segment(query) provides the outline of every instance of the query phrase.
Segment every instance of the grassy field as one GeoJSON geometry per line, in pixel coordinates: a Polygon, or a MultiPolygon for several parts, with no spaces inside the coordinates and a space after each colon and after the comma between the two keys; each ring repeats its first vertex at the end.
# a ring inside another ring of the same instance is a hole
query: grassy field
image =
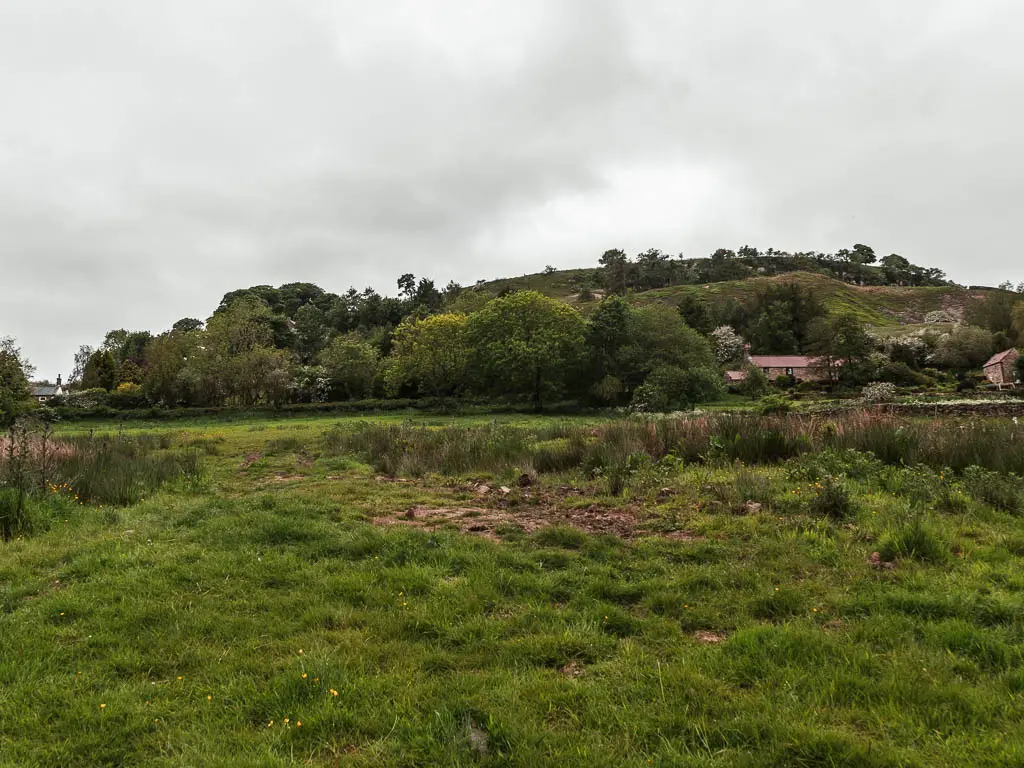
{"type": "MultiPolygon", "coordinates": [[[[350,766],[1024,766],[1024,499],[1019,476],[1024,428],[1008,422],[908,422],[715,416],[679,421],[615,422],[604,419],[429,419],[416,425],[394,418],[137,425],[117,439],[137,448],[136,462],[193,457],[200,469],[156,486],[139,482],[133,503],[113,503],[97,483],[87,504],[75,477],[56,478],[33,504],[33,532],[0,545],[0,765],[7,766],[350,766]]],[[[75,425],[61,434],[84,453],[95,425],[75,425]]]]}

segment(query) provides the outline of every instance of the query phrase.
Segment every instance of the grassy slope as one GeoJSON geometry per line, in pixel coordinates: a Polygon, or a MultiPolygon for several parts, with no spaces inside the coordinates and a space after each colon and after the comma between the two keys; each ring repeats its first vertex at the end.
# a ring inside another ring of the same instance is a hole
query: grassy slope
{"type": "Polygon", "coordinates": [[[804,489],[781,469],[758,470],[774,496],[762,513],[736,517],[701,504],[708,483],[732,481],[732,470],[683,469],[660,480],[678,495],[608,499],[599,484],[556,475],[541,482],[550,491],[579,482],[583,494],[559,503],[640,506],[652,527],[688,529],[700,539],[687,542],[645,537],[631,542],[558,531],[493,542],[446,531],[432,533],[371,525],[369,518],[395,518],[412,505],[465,506],[481,504],[465,486],[444,481],[387,482],[351,459],[318,455],[318,434],[330,421],[194,426],[183,438],[203,438],[214,450],[207,489],[168,489],[133,507],[111,511],[65,503],[49,531],[0,548],[0,765],[431,765],[742,766],[819,765],[1006,766],[1024,762],[1024,714],[1022,537],[1019,520],[975,503],[962,516],[936,516],[934,523],[957,556],[942,565],[908,562],[893,572],[872,570],[865,559],[909,503],[874,483],[855,483],[859,512],[848,526],[811,519],[797,502],[804,489]],[[701,630],[723,635],[718,645],[698,641],[701,630]],[[487,755],[473,750],[486,733],[487,755]]]}
{"type": "MultiPolygon", "coordinates": [[[[638,303],[662,300],[677,305],[685,294],[700,295],[713,301],[731,299],[743,302],[749,301],[759,289],[768,284],[796,282],[815,291],[832,311],[853,314],[866,323],[883,329],[921,322],[927,313],[934,310],[947,309],[959,314],[974,296],[984,295],[987,291],[983,289],[973,291],[957,286],[927,287],[858,287],[821,275],[805,272],[796,272],[784,275],[692,286],[677,286],[631,294],[631,299],[638,303]]],[[[594,270],[568,270],[547,274],[537,274],[485,283],[483,289],[495,294],[506,288],[537,291],[575,303],[568,282],[594,270]]],[[[588,305],[579,305],[584,312],[588,305]]]]}

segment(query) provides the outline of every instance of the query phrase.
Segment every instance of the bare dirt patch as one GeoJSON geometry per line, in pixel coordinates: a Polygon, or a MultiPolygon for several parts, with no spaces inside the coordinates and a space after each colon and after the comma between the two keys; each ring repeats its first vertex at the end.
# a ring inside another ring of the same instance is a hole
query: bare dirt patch
{"type": "Polygon", "coordinates": [[[564,665],[560,670],[560,673],[567,678],[574,679],[581,677],[584,673],[584,668],[578,661],[574,660],[564,665]]]}
{"type": "Polygon", "coordinates": [[[244,469],[246,469],[255,463],[263,458],[262,454],[258,452],[247,453],[243,460],[241,466],[244,469]]]}
{"type": "Polygon", "coordinates": [[[562,509],[544,506],[522,506],[501,508],[469,507],[456,508],[442,507],[437,508],[416,505],[397,517],[377,517],[374,522],[379,525],[400,525],[431,529],[446,525],[453,525],[463,533],[499,540],[501,530],[518,529],[528,533],[551,526],[569,526],[595,535],[612,535],[625,539],[648,535],[657,535],[681,541],[695,541],[701,538],[687,532],[656,533],[640,529],[634,511],[626,509],[608,509],[595,505],[582,509],[562,509]]]}
{"type": "Polygon", "coordinates": [[[701,630],[694,633],[694,638],[699,642],[709,644],[719,644],[725,641],[726,637],[722,634],[706,630],[701,630]]]}

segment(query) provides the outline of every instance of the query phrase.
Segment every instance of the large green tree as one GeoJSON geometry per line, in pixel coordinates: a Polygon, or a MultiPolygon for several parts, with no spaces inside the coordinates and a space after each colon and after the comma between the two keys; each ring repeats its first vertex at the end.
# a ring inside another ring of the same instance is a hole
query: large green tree
{"type": "Polygon", "coordinates": [[[421,392],[440,397],[453,395],[466,384],[470,353],[467,335],[468,317],[458,314],[440,314],[417,320],[408,320],[399,325],[393,336],[388,380],[392,392],[405,383],[415,383],[421,392]]]}
{"type": "Polygon", "coordinates": [[[599,259],[602,269],[602,277],[603,283],[609,293],[621,295],[626,292],[628,275],[630,264],[627,254],[622,249],[612,249],[605,252],[599,259]]]}
{"type": "Polygon", "coordinates": [[[628,342],[621,352],[622,377],[629,390],[641,384],[654,369],[666,366],[679,368],[684,370],[698,368],[719,369],[710,342],[695,330],[686,325],[679,313],[667,305],[658,303],[647,305],[631,310],[627,330],[628,342]]]}
{"type": "Polygon", "coordinates": [[[994,350],[992,334],[986,329],[970,326],[958,326],[951,332],[941,337],[933,354],[934,362],[940,366],[960,371],[978,368],[986,362],[994,350]]]}
{"type": "Polygon", "coordinates": [[[211,402],[248,406],[263,402],[277,404],[285,397],[292,361],[290,354],[283,350],[274,348],[275,332],[274,315],[265,303],[254,297],[241,297],[208,320],[198,361],[204,398],[211,402]]]}
{"type": "Polygon", "coordinates": [[[31,366],[24,359],[13,339],[9,337],[0,337],[0,428],[5,428],[11,425],[16,418],[31,407],[31,392],[28,379],[32,372],[31,366]]]}
{"type": "Polygon", "coordinates": [[[565,304],[532,291],[522,291],[492,300],[482,309],[470,316],[467,325],[467,337],[473,350],[473,361],[485,388],[497,393],[529,395],[539,411],[546,399],[565,390],[576,375],[585,357],[585,322],[578,312],[565,304]]]}
{"type": "Polygon", "coordinates": [[[794,282],[778,285],[771,285],[757,293],[751,308],[748,324],[742,335],[749,340],[756,354],[791,354],[803,351],[811,323],[826,314],[824,306],[812,292],[798,283],[794,282]]]}
{"type": "Polygon", "coordinates": [[[624,368],[622,351],[629,344],[629,327],[631,310],[626,301],[618,296],[610,296],[602,301],[587,320],[586,341],[590,358],[590,375],[600,399],[610,401],[623,391],[624,368]]]}
{"type": "Polygon", "coordinates": [[[334,338],[320,354],[319,361],[325,370],[330,383],[330,393],[332,397],[344,399],[358,399],[367,397],[372,391],[381,364],[379,352],[375,346],[353,334],[334,338]]]}
{"type": "Polygon", "coordinates": [[[85,366],[82,378],[82,389],[103,389],[111,392],[117,382],[117,365],[111,352],[107,348],[94,351],[85,366]]]}
{"type": "Polygon", "coordinates": [[[830,383],[842,382],[852,386],[864,384],[870,379],[867,363],[875,345],[863,324],[852,314],[816,318],[809,326],[806,347],[807,351],[816,357],[816,366],[830,383]]]}
{"type": "Polygon", "coordinates": [[[981,327],[993,333],[1001,333],[1008,337],[1012,343],[1017,341],[1024,327],[1024,323],[1015,322],[1017,307],[1021,302],[1018,294],[1007,291],[991,291],[984,298],[970,302],[965,309],[964,318],[969,325],[981,327]]]}

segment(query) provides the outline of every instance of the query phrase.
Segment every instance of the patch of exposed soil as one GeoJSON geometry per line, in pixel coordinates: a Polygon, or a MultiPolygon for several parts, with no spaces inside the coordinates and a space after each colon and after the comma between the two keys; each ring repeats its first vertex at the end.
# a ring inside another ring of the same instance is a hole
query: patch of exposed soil
{"type": "Polygon", "coordinates": [[[261,452],[254,452],[246,455],[243,460],[241,467],[245,469],[249,467],[256,462],[263,458],[261,452]]]}
{"type": "Polygon", "coordinates": [[[694,638],[701,643],[714,644],[718,644],[724,642],[726,638],[723,634],[705,630],[695,631],[694,638]]]}
{"type": "Polygon", "coordinates": [[[578,661],[574,660],[564,665],[560,670],[561,674],[567,678],[574,679],[581,677],[584,673],[584,668],[578,661]]]}
{"type": "Polygon", "coordinates": [[[658,535],[680,541],[696,541],[700,538],[687,532],[656,533],[638,529],[638,522],[633,511],[626,509],[608,509],[595,505],[582,509],[562,509],[546,506],[521,506],[499,509],[479,507],[447,508],[435,508],[418,505],[410,508],[401,517],[377,517],[374,522],[380,525],[401,525],[431,529],[444,525],[454,525],[462,532],[495,540],[499,540],[498,530],[516,528],[528,533],[550,526],[568,526],[596,535],[612,535],[625,539],[648,535],[658,535]]]}

